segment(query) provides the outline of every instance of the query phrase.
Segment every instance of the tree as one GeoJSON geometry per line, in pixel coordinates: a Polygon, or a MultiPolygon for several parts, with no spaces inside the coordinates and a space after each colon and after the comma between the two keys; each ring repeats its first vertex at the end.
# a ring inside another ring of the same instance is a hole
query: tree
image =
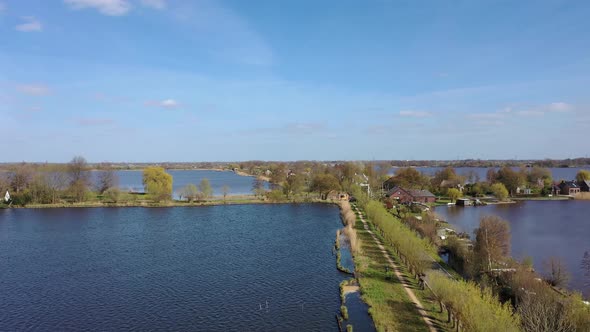
{"type": "Polygon", "coordinates": [[[505,200],[508,196],[508,191],[505,186],[501,183],[494,183],[490,188],[490,189],[494,195],[495,196],[501,201],[505,200]]]}
{"type": "Polygon", "coordinates": [[[304,176],[298,174],[294,174],[287,177],[283,190],[284,194],[289,198],[293,195],[297,195],[299,194],[304,190],[305,186],[305,180],[304,176]]]}
{"type": "Polygon", "coordinates": [[[190,202],[196,199],[199,193],[198,187],[193,184],[187,184],[181,191],[180,196],[181,194],[181,199],[185,198],[190,202]]]}
{"type": "Polygon", "coordinates": [[[579,170],[576,175],[576,181],[580,182],[590,180],[590,170],[579,170]]]}
{"type": "Polygon", "coordinates": [[[203,178],[200,182],[199,185],[199,189],[204,199],[206,199],[210,198],[213,194],[213,190],[211,186],[210,182],[207,178],[203,178]]]}
{"type": "Polygon", "coordinates": [[[230,191],[230,187],[227,185],[223,185],[222,190],[223,198],[225,202],[226,198],[230,191]]]}
{"type": "Polygon", "coordinates": [[[151,166],[144,169],[143,174],[143,182],[146,192],[156,201],[166,200],[170,199],[172,192],[172,188],[173,180],[172,176],[165,171],[162,167],[151,166]]]}
{"type": "Polygon", "coordinates": [[[451,188],[447,190],[447,195],[451,201],[452,202],[456,201],[457,199],[461,197],[462,194],[461,194],[460,190],[459,190],[455,188],[451,188]]]}
{"type": "Polygon", "coordinates": [[[106,169],[98,172],[96,186],[96,190],[99,194],[103,194],[107,189],[118,186],[118,176],[113,169],[106,169]]]}
{"type": "Polygon", "coordinates": [[[90,174],[88,170],[88,166],[87,162],[84,157],[79,156],[75,156],[70,162],[67,167],[67,171],[69,179],[69,189],[70,193],[74,196],[75,200],[79,202],[85,200],[89,185],[90,185],[90,174]]]}
{"type": "Polygon", "coordinates": [[[334,175],[330,174],[318,174],[313,177],[311,185],[311,190],[315,191],[319,193],[322,199],[326,199],[329,192],[333,190],[340,190],[340,184],[338,180],[334,175]]]}
{"type": "Polygon", "coordinates": [[[264,196],[265,191],[264,186],[264,180],[258,177],[256,177],[253,182],[252,189],[253,192],[255,196],[264,196]]]}
{"type": "Polygon", "coordinates": [[[518,172],[509,167],[503,167],[497,172],[497,176],[496,181],[504,184],[510,195],[514,195],[516,193],[516,189],[521,186],[525,183],[525,179],[524,175],[520,172],[518,172]]]}
{"type": "Polygon", "coordinates": [[[479,227],[475,232],[476,234],[476,241],[474,249],[474,253],[476,254],[476,259],[482,267],[486,267],[488,271],[491,271],[493,263],[497,263],[501,261],[510,254],[510,237],[511,239],[510,228],[508,222],[496,216],[486,216],[481,219],[479,227]]]}
{"type": "Polygon", "coordinates": [[[25,190],[33,179],[35,173],[31,165],[26,163],[22,163],[15,168],[10,177],[11,179],[11,186],[15,192],[19,192],[25,190]]]}
{"type": "Polygon", "coordinates": [[[546,261],[544,262],[545,274],[544,273],[545,279],[550,285],[558,287],[562,287],[566,285],[569,279],[569,273],[565,265],[562,260],[556,257],[551,257],[546,261]]]}
{"type": "Polygon", "coordinates": [[[386,181],[388,189],[397,186],[408,189],[425,189],[429,187],[430,181],[428,177],[412,167],[398,169],[395,173],[395,175],[386,181]]]}
{"type": "Polygon", "coordinates": [[[114,203],[116,203],[119,201],[121,194],[121,192],[119,188],[115,187],[111,187],[104,191],[103,195],[110,201],[114,203]]]}

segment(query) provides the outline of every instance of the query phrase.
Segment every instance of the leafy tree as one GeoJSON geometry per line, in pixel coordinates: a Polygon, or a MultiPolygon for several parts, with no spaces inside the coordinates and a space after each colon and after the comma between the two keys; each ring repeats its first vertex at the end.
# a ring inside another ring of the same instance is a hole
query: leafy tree
{"type": "Polygon", "coordinates": [[[476,234],[476,241],[474,251],[478,262],[489,271],[491,271],[493,264],[500,262],[510,254],[510,237],[511,239],[510,228],[508,222],[496,216],[486,216],[481,219],[479,227],[475,232],[476,234]]]}
{"type": "Polygon", "coordinates": [[[295,174],[296,175],[291,175],[287,178],[284,186],[283,189],[284,194],[289,198],[293,195],[297,195],[299,194],[304,190],[305,186],[305,179],[303,175],[295,174]]]}
{"type": "Polygon", "coordinates": [[[461,197],[462,193],[458,189],[454,188],[450,188],[447,192],[447,195],[451,201],[452,202],[456,201],[457,199],[461,197]]]}
{"type": "Polygon", "coordinates": [[[508,196],[508,191],[505,186],[501,183],[494,183],[490,188],[490,189],[494,195],[495,196],[501,201],[505,200],[508,196]]]}
{"type": "Polygon", "coordinates": [[[104,191],[103,195],[110,201],[114,203],[116,203],[120,200],[121,196],[121,192],[119,188],[115,187],[111,187],[104,191]]]}
{"type": "Polygon", "coordinates": [[[497,172],[497,176],[496,180],[504,185],[508,191],[510,195],[514,195],[516,193],[516,189],[521,186],[525,183],[525,179],[524,175],[520,172],[518,172],[509,167],[503,167],[497,172]]]}
{"type": "Polygon", "coordinates": [[[579,170],[576,175],[576,180],[579,182],[583,181],[590,180],[590,170],[579,170]]]}
{"type": "Polygon", "coordinates": [[[181,198],[185,198],[190,202],[196,200],[198,196],[199,192],[198,187],[193,184],[187,184],[181,191],[181,198]]]}
{"type": "Polygon", "coordinates": [[[207,199],[213,196],[213,190],[211,186],[210,182],[207,178],[203,178],[200,182],[199,185],[199,189],[204,199],[207,199]]]}
{"type": "Polygon", "coordinates": [[[160,167],[152,166],[144,169],[143,174],[143,182],[146,192],[156,201],[166,200],[170,199],[172,192],[172,188],[173,180],[172,176],[165,171],[164,168],[160,167]]]}
{"type": "Polygon", "coordinates": [[[429,187],[430,181],[428,177],[424,175],[413,167],[404,168],[398,169],[393,177],[386,181],[388,189],[397,186],[404,188],[411,189],[425,189],[429,187]]]}
{"type": "Polygon", "coordinates": [[[326,199],[329,192],[333,190],[340,190],[340,184],[338,180],[334,175],[330,174],[316,174],[312,179],[311,190],[315,191],[319,193],[322,199],[326,199]]]}
{"type": "Polygon", "coordinates": [[[544,187],[551,186],[552,182],[552,175],[550,170],[546,168],[537,167],[533,167],[528,171],[527,176],[527,181],[531,186],[540,187],[544,187]],[[540,179],[543,183],[537,183],[540,179]]]}

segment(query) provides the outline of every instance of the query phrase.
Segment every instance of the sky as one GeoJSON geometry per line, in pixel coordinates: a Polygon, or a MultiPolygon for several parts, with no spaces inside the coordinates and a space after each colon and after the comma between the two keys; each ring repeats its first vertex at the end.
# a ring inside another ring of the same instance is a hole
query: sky
{"type": "Polygon", "coordinates": [[[78,154],[93,162],[289,160],[524,159],[589,157],[590,153],[590,1],[508,1],[434,0],[380,1],[167,0],[0,0],[0,162],[32,161],[66,162],[78,154]]]}

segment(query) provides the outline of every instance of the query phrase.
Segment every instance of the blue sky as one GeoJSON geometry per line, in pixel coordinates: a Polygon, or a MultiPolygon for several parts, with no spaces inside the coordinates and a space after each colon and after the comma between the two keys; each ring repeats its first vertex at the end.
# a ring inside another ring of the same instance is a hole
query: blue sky
{"type": "Polygon", "coordinates": [[[590,1],[238,1],[124,0],[0,0],[0,162],[21,161],[64,162],[79,154],[91,161],[172,161],[409,159],[502,158],[564,158],[590,155],[590,1]]]}

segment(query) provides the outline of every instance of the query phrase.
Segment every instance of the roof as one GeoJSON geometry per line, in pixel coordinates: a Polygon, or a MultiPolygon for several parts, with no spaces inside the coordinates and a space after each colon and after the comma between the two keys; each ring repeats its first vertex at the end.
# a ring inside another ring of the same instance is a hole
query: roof
{"type": "Polygon", "coordinates": [[[427,190],[414,190],[408,190],[408,192],[414,197],[437,197],[429,191],[427,190]]]}
{"type": "Polygon", "coordinates": [[[574,181],[562,181],[564,182],[560,183],[560,186],[562,186],[566,185],[572,188],[577,188],[579,187],[577,183],[574,181]]]}

